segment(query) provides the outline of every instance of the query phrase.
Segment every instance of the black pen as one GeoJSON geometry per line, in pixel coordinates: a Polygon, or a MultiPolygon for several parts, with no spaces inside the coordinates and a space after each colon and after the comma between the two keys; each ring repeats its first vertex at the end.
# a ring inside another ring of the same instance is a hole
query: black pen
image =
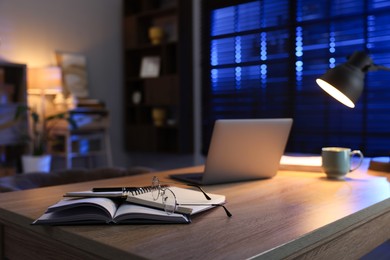
{"type": "Polygon", "coordinates": [[[140,189],[142,189],[142,187],[103,187],[101,188],[93,188],[92,191],[95,192],[113,192],[118,191],[127,192],[136,191],[140,189]]]}

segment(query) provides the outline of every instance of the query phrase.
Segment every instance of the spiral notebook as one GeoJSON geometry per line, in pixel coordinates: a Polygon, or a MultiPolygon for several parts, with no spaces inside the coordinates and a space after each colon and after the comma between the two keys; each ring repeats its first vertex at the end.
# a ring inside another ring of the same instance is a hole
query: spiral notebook
{"type": "Polygon", "coordinates": [[[90,190],[88,191],[84,191],[68,192],[63,195],[65,197],[95,197],[116,198],[126,198],[129,196],[134,196],[139,195],[144,193],[148,193],[152,191],[152,186],[145,186],[143,187],[136,187],[126,190],[127,189],[120,191],[105,191],[95,192],[90,190]]]}
{"type": "MultiPolygon", "coordinates": [[[[140,187],[130,191],[106,192],[81,191],[75,192],[67,192],[63,197],[94,198],[109,198],[113,199],[117,198],[124,199],[128,202],[139,205],[159,209],[165,209],[161,199],[154,200],[151,193],[152,189],[151,185],[145,187],[140,187]]],[[[222,204],[225,203],[225,196],[216,194],[207,194],[212,200],[207,200],[203,194],[203,193],[196,190],[182,188],[170,186],[170,190],[175,194],[178,204],[187,204],[183,206],[178,205],[176,211],[183,214],[195,214],[213,207],[215,207],[211,205],[206,204],[222,204]],[[206,205],[187,205],[190,204],[201,204],[205,204],[206,205]]]]}
{"type": "MultiPolygon", "coordinates": [[[[168,187],[175,195],[178,205],[176,211],[180,213],[193,215],[198,213],[212,208],[216,205],[220,205],[225,204],[227,198],[223,195],[207,193],[211,200],[206,199],[203,193],[196,190],[188,189],[172,186],[168,187]]],[[[154,200],[150,193],[144,193],[133,196],[128,196],[126,201],[140,205],[160,209],[164,209],[161,197],[156,200],[154,200]]]]}

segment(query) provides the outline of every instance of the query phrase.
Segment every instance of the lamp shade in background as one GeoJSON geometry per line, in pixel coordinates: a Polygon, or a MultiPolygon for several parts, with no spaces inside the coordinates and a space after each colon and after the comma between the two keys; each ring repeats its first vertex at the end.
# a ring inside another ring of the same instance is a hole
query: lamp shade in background
{"type": "Polygon", "coordinates": [[[51,67],[33,68],[29,68],[27,77],[28,87],[28,94],[52,95],[62,92],[62,77],[61,68],[53,66],[51,67]]]}
{"type": "Polygon", "coordinates": [[[370,68],[373,64],[372,60],[366,53],[362,52],[354,52],[351,56],[346,63],[337,66],[329,70],[323,75],[316,80],[317,84],[326,92],[334,98],[343,104],[349,107],[354,108],[356,103],[361,95],[364,87],[364,82],[365,74],[370,68]]]}

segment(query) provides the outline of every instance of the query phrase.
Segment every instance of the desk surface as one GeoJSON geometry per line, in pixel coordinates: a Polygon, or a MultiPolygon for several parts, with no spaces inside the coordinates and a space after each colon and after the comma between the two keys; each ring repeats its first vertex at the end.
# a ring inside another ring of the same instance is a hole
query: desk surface
{"type": "MultiPolygon", "coordinates": [[[[345,181],[334,181],[326,179],[323,173],[312,173],[281,171],[272,179],[208,186],[203,187],[207,192],[225,194],[228,201],[227,206],[233,215],[232,219],[227,217],[221,208],[217,208],[193,217],[192,224],[162,225],[106,225],[50,227],[29,225],[32,221],[40,216],[48,206],[58,201],[65,192],[71,191],[86,190],[96,186],[148,185],[153,175],[158,175],[161,180],[168,180],[167,176],[172,173],[201,171],[203,167],[197,167],[112,179],[0,194],[0,222],[6,231],[8,226],[23,230],[29,234],[47,238],[91,255],[106,258],[126,259],[130,256],[152,259],[162,258],[227,259],[241,259],[256,256],[260,258],[293,258],[299,256],[303,258],[324,257],[331,258],[340,254],[358,257],[390,238],[390,174],[368,171],[364,165],[361,170],[351,173],[345,181]]],[[[7,236],[3,235],[5,242],[3,253],[7,250],[7,236]]]]}

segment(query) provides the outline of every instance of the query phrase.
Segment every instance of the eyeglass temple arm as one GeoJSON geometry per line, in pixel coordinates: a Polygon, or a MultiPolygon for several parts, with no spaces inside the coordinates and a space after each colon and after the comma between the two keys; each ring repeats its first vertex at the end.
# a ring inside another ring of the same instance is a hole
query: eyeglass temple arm
{"type": "Polygon", "coordinates": [[[207,204],[199,203],[201,204],[195,203],[185,203],[181,204],[181,203],[177,205],[190,206],[210,206],[221,207],[223,208],[225,212],[228,217],[232,217],[232,215],[228,209],[223,205],[225,204],[207,204]]]}
{"type": "Polygon", "coordinates": [[[198,188],[204,195],[205,196],[207,200],[211,200],[211,199],[203,189],[199,186],[195,184],[187,184],[187,186],[190,186],[198,188]]]}
{"type": "Polygon", "coordinates": [[[228,217],[232,217],[232,215],[224,205],[218,204],[212,204],[215,206],[219,206],[223,208],[228,217]]]}

